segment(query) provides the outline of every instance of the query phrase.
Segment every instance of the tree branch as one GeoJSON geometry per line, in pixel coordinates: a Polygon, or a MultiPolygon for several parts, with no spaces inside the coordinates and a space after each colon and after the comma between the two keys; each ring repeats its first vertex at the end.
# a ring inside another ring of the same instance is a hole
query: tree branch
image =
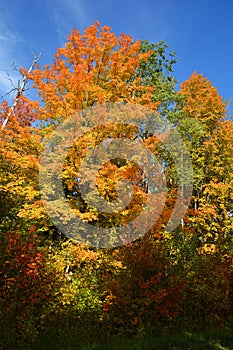
{"type": "MultiPolygon", "coordinates": [[[[9,118],[14,110],[18,102],[19,98],[26,89],[26,85],[28,81],[28,80],[27,76],[23,74],[23,79],[21,85],[20,84],[20,80],[18,83],[18,87],[16,88],[17,92],[16,97],[5,120],[4,120],[2,125],[2,129],[7,125],[9,118]]],[[[40,54],[34,54],[34,59],[30,67],[27,72],[29,75],[33,69],[38,61],[42,54],[43,53],[38,53],[40,54]]]]}

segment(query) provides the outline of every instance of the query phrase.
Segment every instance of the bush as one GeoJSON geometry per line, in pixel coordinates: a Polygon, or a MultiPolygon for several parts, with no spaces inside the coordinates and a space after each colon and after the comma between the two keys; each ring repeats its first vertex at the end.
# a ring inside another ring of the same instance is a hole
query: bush
{"type": "Polygon", "coordinates": [[[33,226],[28,234],[22,234],[17,231],[9,233],[4,233],[1,235],[0,250],[0,279],[1,283],[0,288],[0,294],[1,298],[0,307],[1,319],[0,324],[3,341],[7,344],[20,344],[26,342],[35,340],[38,330],[40,316],[45,304],[52,298],[52,275],[48,268],[46,260],[48,255],[46,249],[40,247],[38,238],[35,232],[35,227],[33,226]]]}
{"type": "Polygon", "coordinates": [[[165,320],[177,317],[177,304],[180,300],[183,283],[179,277],[172,268],[168,259],[166,250],[162,248],[161,243],[149,237],[145,237],[142,241],[135,242],[116,251],[115,253],[121,261],[122,266],[116,274],[108,277],[106,281],[107,285],[108,293],[105,299],[104,309],[109,326],[112,331],[129,334],[146,334],[154,331],[160,323],[165,320]]]}

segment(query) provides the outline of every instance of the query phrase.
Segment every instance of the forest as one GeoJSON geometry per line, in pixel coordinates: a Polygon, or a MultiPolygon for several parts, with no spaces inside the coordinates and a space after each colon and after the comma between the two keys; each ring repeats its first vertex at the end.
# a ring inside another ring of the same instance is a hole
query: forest
{"type": "Polygon", "coordinates": [[[4,99],[0,105],[0,299],[0,344],[3,350],[20,349],[216,349],[233,349],[233,121],[228,112],[228,106],[210,80],[197,71],[179,86],[173,73],[177,58],[165,42],[151,43],[146,40],[138,41],[123,33],[118,36],[108,27],[95,22],[82,32],[74,28],[68,36],[65,46],[57,49],[52,62],[41,68],[39,59],[30,71],[21,67],[19,74],[30,87],[27,93],[18,88],[15,103],[4,99]],[[95,208],[96,191],[101,200],[95,208]],[[95,160],[100,152],[100,161],[95,160]]]}

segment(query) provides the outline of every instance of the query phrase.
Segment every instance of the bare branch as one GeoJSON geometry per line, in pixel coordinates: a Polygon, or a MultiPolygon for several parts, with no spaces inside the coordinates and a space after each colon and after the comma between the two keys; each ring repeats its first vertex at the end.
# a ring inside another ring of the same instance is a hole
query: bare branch
{"type": "Polygon", "coordinates": [[[14,62],[11,64],[12,69],[15,71],[16,71],[20,72],[20,70],[16,65],[14,62]]]}
{"type": "MultiPolygon", "coordinates": [[[[12,91],[16,90],[17,92],[16,97],[14,101],[12,107],[11,105],[10,111],[7,116],[2,125],[2,129],[7,125],[9,118],[14,110],[18,102],[19,98],[26,90],[26,85],[29,79],[28,80],[27,76],[22,73],[21,73],[23,77],[21,85],[20,84],[20,79],[18,82],[18,87],[11,90],[12,91]]],[[[43,53],[38,53],[40,54],[34,54],[34,59],[31,66],[28,70],[27,72],[29,75],[37,63],[40,58],[42,54],[43,53]]]]}
{"type": "Polygon", "coordinates": [[[12,87],[14,88],[12,89],[16,89],[16,88],[12,79],[11,78],[9,73],[7,71],[7,78],[10,82],[12,87]]]}
{"type": "Polygon", "coordinates": [[[9,95],[13,92],[17,90],[17,88],[12,88],[11,90],[4,95],[1,96],[1,99],[5,98],[4,97],[9,95]]]}

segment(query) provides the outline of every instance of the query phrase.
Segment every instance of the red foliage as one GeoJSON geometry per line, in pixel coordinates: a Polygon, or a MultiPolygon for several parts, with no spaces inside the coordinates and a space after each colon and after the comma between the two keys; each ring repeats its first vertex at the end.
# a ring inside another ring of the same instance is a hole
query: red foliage
{"type": "Polygon", "coordinates": [[[137,325],[146,328],[152,326],[165,317],[176,317],[179,303],[184,284],[176,273],[171,269],[166,251],[158,241],[155,241],[148,236],[142,240],[121,248],[116,254],[122,262],[122,270],[114,276],[109,276],[107,283],[109,292],[105,300],[103,311],[108,315],[109,322],[115,325],[115,329],[124,325],[126,332],[133,333],[137,333],[137,325]]]}
{"type": "Polygon", "coordinates": [[[20,302],[24,304],[41,302],[41,300],[46,300],[48,297],[48,292],[49,288],[44,288],[44,282],[46,279],[46,260],[45,251],[42,252],[39,246],[39,241],[35,233],[36,228],[33,225],[30,230],[30,234],[24,237],[19,232],[7,233],[3,235],[0,245],[1,258],[0,263],[1,263],[0,278],[1,281],[0,292],[6,304],[11,298],[17,298],[20,302]]]}

